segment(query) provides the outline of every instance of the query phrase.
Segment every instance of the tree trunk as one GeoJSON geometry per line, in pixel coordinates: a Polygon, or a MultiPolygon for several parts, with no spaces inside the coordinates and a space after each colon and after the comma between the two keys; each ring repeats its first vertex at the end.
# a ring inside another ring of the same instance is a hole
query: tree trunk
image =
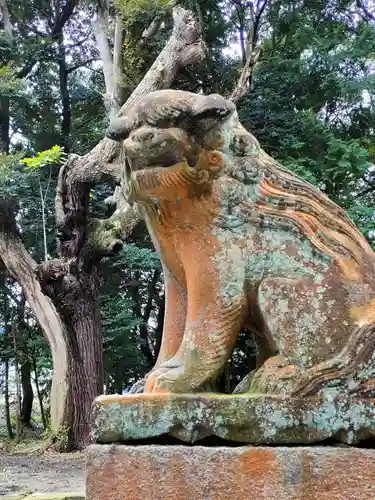
{"type": "MultiPolygon", "coordinates": [[[[13,232],[14,228],[3,225],[0,216],[0,255],[11,276],[19,283],[32,310],[41,327],[47,342],[51,349],[53,368],[51,395],[51,430],[56,433],[60,428],[64,426],[69,414],[68,395],[69,382],[68,377],[68,355],[63,324],[51,300],[42,292],[40,284],[35,275],[37,264],[28,253],[22,243],[19,236],[13,232]]],[[[5,217],[4,201],[0,209],[1,215],[5,217]]]]}
{"type": "Polygon", "coordinates": [[[58,40],[58,56],[59,74],[60,92],[62,108],[61,137],[62,144],[66,153],[70,152],[70,139],[71,117],[71,105],[68,84],[68,70],[66,60],[66,54],[63,34],[61,33],[58,40]]]}
{"type": "Polygon", "coordinates": [[[47,421],[44,409],[44,407],[42,395],[40,390],[38,373],[37,371],[37,367],[35,358],[33,358],[33,362],[34,380],[36,388],[39,403],[41,415],[41,417],[44,429],[45,431],[47,428],[47,421]]]}
{"type": "MultiPolygon", "coordinates": [[[[119,163],[115,164],[119,156],[119,145],[109,139],[104,139],[89,153],[84,157],[70,155],[69,160],[61,170],[56,197],[56,218],[60,233],[60,258],[40,265],[38,273],[43,292],[51,298],[66,327],[66,337],[68,352],[68,376],[71,383],[71,390],[69,404],[72,409],[72,419],[69,425],[69,444],[70,448],[85,446],[89,439],[89,422],[91,411],[92,399],[103,391],[103,364],[100,315],[97,293],[99,287],[98,267],[103,256],[111,255],[120,249],[124,226],[133,227],[133,217],[128,225],[128,215],[116,214],[120,221],[114,220],[111,226],[89,219],[89,203],[90,183],[100,182],[106,174],[118,180],[120,179],[119,163]]],[[[125,112],[145,93],[169,86],[178,72],[187,65],[202,60],[205,55],[197,24],[191,13],[177,7],[174,12],[174,27],[171,37],[149,71],[120,111],[125,112]]],[[[105,71],[106,87],[106,94],[112,95],[113,76],[120,69],[112,67],[112,73],[105,71]]],[[[99,24],[97,28],[97,35],[104,36],[99,24]]],[[[121,60],[117,49],[115,63],[121,60]]],[[[147,329],[143,328],[142,333],[147,337],[147,329]]],[[[118,25],[117,35],[119,40],[121,36],[118,25]]],[[[118,103],[111,103],[116,108],[118,103]]]]}
{"type": "Polygon", "coordinates": [[[31,362],[27,357],[21,364],[20,370],[20,374],[22,389],[21,415],[21,423],[25,426],[31,427],[31,417],[33,406],[34,394],[31,382],[31,362]]]}
{"type": "MultiPolygon", "coordinates": [[[[67,327],[67,337],[69,357],[68,362],[69,377],[70,383],[69,404],[71,410],[68,425],[68,450],[85,447],[90,441],[90,420],[92,403],[95,398],[103,392],[104,377],[103,362],[103,349],[100,314],[97,297],[98,287],[96,272],[80,275],[80,281],[75,283],[70,289],[71,296],[73,300],[60,302],[57,307],[67,327]]],[[[65,298],[68,290],[65,290],[65,298]]]]}
{"type": "MultiPolygon", "coordinates": [[[[140,348],[147,362],[149,368],[151,369],[155,362],[154,354],[151,349],[151,344],[149,336],[149,329],[148,325],[156,292],[156,286],[158,278],[160,275],[160,270],[155,270],[152,277],[147,286],[147,302],[146,302],[143,315],[141,309],[141,296],[138,284],[129,288],[130,294],[133,300],[133,309],[135,316],[142,319],[139,329],[140,348]]],[[[135,282],[139,282],[140,277],[138,271],[135,275],[135,282]]]]}
{"type": "Polygon", "coordinates": [[[17,355],[16,332],[14,324],[12,328],[12,332],[14,351],[15,378],[16,392],[16,426],[15,441],[17,444],[20,443],[22,430],[21,423],[21,391],[19,371],[19,364],[17,355]]]}
{"type": "MultiPolygon", "coordinates": [[[[92,239],[94,225],[101,222],[89,220],[89,196],[91,184],[103,181],[108,175],[118,181],[120,177],[119,144],[109,139],[104,139],[85,157],[70,155],[68,162],[61,170],[56,198],[56,217],[60,235],[60,249],[61,259],[50,261],[38,266],[25,249],[17,233],[13,215],[11,228],[0,206],[0,255],[10,273],[20,284],[51,349],[54,372],[51,393],[51,428],[54,433],[63,427],[68,429],[68,445],[70,449],[84,446],[89,441],[89,423],[92,401],[103,389],[101,327],[97,294],[99,284],[97,268],[102,257],[119,250],[119,238],[124,225],[116,223],[109,231],[107,223],[94,243],[92,239]]],[[[174,27],[171,37],[157,59],[122,109],[123,114],[144,94],[157,89],[169,87],[177,74],[186,66],[201,61],[204,57],[204,47],[196,21],[190,12],[178,7],[174,11],[174,27]]],[[[64,6],[62,19],[65,23],[77,3],[71,0],[64,6]]],[[[57,20],[53,33],[54,40],[61,34],[62,23],[57,20]]]]}
{"type": "Polygon", "coordinates": [[[9,361],[8,354],[6,354],[5,363],[5,385],[4,389],[5,405],[5,416],[7,429],[8,433],[8,437],[11,439],[14,439],[14,435],[11,423],[10,405],[9,390],[9,361]]]}
{"type": "Polygon", "coordinates": [[[0,151],[8,154],[10,145],[9,134],[10,119],[9,112],[9,96],[1,96],[0,99],[0,151]]]}
{"type": "Polygon", "coordinates": [[[116,394],[117,394],[121,395],[123,390],[123,382],[120,378],[120,380],[116,380],[114,385],[116,389],[116,394]]]}
{"type": "Polygon", "coordinates": [[[157,324],[155,330],[155,342],[154,355],[155,361],[158,357],[161,345],[163,329],[164,324],[165,308],[165,296],[163,292],[163,296],[159,298],[158,309],[157,320],[157,324]]]}
{"type": "Polygon", "coordinates": [[[51,424],[52,436],[60,436],[62,430],[67,430],[68,434],[67,446],[69,450],[81,448],[89,442],[89,429],[92,400],[103,391],[103,360],[99,306],[97,296],[99,285],[97,270],[92,254],[83,253],[80,259],[75,261],[49,261],[39,267],[27,252],[18,235],[14,222],[15,204],[2,200],[0,214],[0,253],[9,273],[18,281],[43,331],[51,350],[54,371],[51,392],[51,424]]]}
{"type": "Polygon", "coordinates": [[[6,0],[0,0],[0,11],[2,15],[3,29],[7,36],[11,37],[12,35],[12,25],[10,19],[9,11],[8,7],[7,2],[6,0]]]}

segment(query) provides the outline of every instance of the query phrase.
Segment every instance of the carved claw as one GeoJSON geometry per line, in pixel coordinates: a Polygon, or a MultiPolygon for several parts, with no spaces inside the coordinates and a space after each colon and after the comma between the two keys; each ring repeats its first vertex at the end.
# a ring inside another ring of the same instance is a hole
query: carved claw
{"type": "Polygon", "coordinates": [[[154,387],[154,383],[157,377],[169,369],[167,368],[159,368],[152,371],[147,375],[139,381],[135,382],[129,391],[129,394],[136,394],[148,392],[153,392],[152,388],[154,387]]]}
{"type": "Polygon", "coordinates": [[[189,378],[184,375],[184,366],[180,366],[171,369],[157,370],[149,376],[146,383],[145,392],[162,393],[180,393],[191,392],[189,381],[189,378]]]}

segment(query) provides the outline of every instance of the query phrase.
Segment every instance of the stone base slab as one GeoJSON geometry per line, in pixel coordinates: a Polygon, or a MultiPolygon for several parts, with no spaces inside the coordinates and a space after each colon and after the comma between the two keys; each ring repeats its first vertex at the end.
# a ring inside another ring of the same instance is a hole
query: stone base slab
{"type": "Polygon", "coordinates": [[[74,493],[72,492],[68,493],[64,493],[58,492],[60,493],[37,493],[22,495],[14,494],[16,495],[9,495],[1,496],[1,500],[85,500],[85,493],[81,492],[74,493]]]}
{"type": "Polygon", "coordinates": [[[207,437],[215,437],[244,444],[272,445],[311,444],[331,439],[350,444],[355,444],[375,436],[375,400],[338,397],[297,398],[263,395],[236,394],[232,395],[212,394],[160,394],[146,393],[117,396],[101,396],[94,401],[93,414],[92,435],[94,442],[101,443],[126,442],[149,439],[153,440],[161,436],[169,435],[186,442],[193,443],[207,437]]]}
{"type": "Polygon", "coordinates": [[[375,500],[375,451],[357,448],[327,447],[233,447],[171,446],[91,445],[87,450],[87,475],[86,492],[87,500],[293,500],[375,500]]]}

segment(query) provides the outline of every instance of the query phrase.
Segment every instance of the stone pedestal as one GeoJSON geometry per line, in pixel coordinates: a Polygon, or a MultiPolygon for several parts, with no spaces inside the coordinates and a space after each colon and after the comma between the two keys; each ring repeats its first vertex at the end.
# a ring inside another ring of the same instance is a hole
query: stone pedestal
{"type": "Polygon", "coordinates": [[[295,500],[375,500],[375,451],[357,448],[325,447],[223,447],[143,445],[91,445],[87,451],[87,500],[295,500]]]}
{"type": "Polygon", "coordinates": [[[181,394],[135,394],[123,396],[104,396],[96,399],[93,410],[92,437],[97,444],[88,448],[87,463],[87,500],[316,500],[375,500],[375,451],[356,447],[329,447],[320,444],[328,440],[356,445],[375,436],[375,401],[338,397],[295,398],[259,395],[181,394]]]}
{"type": "Polygon", "coordinates": [[[132,394],[128,395],[101,396],[95,400],[93,410],[92,435],[94,442],[105,444],[117,442],[128,443],[133,441],[149,439],[154,440],[167,435],[172,436],[184,442],[200,444],[200,440],[210,437],[233,441],[242,444],[271,445],[306,445],[320,442],[330,439],[353,445],[370,438],[375,438],[375,400],[344,397],[324,397],[298,398],[264,395],[236,394],[232,395],[212,394],[132,394]]]}

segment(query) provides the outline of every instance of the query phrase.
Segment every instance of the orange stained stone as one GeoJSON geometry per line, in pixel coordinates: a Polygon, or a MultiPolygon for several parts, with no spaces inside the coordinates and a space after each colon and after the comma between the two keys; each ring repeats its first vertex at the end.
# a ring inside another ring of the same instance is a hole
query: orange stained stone
{"type": "Polygon", "coordinates": [[[87,450],[87,500],[258,500],[375,500],[375,451],[352,448],[309,447],[301,448],[233,447],[143,446],[93,445],[87,450]]]}

